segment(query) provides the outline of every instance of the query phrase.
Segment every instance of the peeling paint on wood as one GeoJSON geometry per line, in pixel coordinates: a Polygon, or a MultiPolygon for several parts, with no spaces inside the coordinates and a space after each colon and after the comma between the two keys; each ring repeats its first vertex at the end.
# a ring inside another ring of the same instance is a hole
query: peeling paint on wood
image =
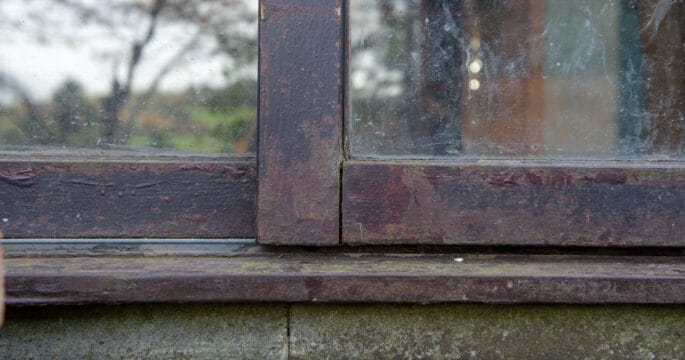
{"type": "Polygon", "coordinates": [[[26,161],[0,160],[0,228],[8,238],[150,237],[155,238],[163,237],[250,238],[255,237],[256,168],[254,158],[194,161],[180,159],[159,161],[121,160],[116,162],[94,161],[56,161],[46,160],[26,161]]]}

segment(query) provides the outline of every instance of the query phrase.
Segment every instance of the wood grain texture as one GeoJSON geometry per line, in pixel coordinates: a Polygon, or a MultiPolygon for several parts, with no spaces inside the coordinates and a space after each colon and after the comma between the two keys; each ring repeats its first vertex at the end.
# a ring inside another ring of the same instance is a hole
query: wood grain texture
{"type": "Polygon", "coordinates": [[[297,253],[274,255],[224,257],[56,258],[7,258],[7,304],[15,305],[162,302],[318,302],[355,303],[383,302],[406,303],[483,302],[492,303],[589,303],[680,304],[685,303],[685,267],[681,258],[671,257],[536,256],[506,255],[423,255],[417,254],[387,255],[341,254],[326,256],[297,253]]]}
{"type": "Polygon", "coordinates": [[[375,162],[357,162],[345,163],[343,185],[343,242],[350,244],[463,244],[502,245],[620,246],[685,246],[685,164],[676,162],[542,162],[488,161],[421,162],[417,161],[375,162]]]}
{"type": "Polygon", "coordinates": [[[254,158],[238,158],[195,160],[181,158],[171,159],[67,160],[48,159],[0,160],[0,228],[7,238],[48,238],[159,237],[255,238],[256,166],[254,158]]]}
{"type": "Polygon", "coordinates": [[[340,165],[342,158],[342,108],[343,96],[342,63],[344,49],[341,0],[311,1],[262,0],[260,7],[260,100],[259,137],[258,242],[265,244],[336,245],[339,241],[339,213],[340,165]]]}

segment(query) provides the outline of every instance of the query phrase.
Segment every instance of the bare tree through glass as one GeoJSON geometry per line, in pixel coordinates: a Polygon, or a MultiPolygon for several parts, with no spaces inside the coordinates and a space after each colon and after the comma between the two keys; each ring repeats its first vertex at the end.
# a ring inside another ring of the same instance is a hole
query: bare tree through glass
{"type": "Polygon", "coordinates": [[[257,0],[7,0],[0,3],[0,15],[4,20],[0,27],[0,45],[4,47],[0,59],[0,146],[14,148],[29,146],[130,149],[151,147],[192,152],[252,152],[257,103],[257,0]]]}

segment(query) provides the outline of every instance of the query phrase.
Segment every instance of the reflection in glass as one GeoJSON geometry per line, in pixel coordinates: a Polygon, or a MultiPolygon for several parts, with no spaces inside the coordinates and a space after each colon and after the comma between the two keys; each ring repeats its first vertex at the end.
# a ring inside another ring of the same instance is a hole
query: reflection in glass
{"type": "Polygon", "coordinates": [[[257,0],[251,0],[5,0],[0,2],[0,95],[0,147],[4,149],[34,149],[42,147],[123,149],[154,148],[197,153],[234,152],[252,151],[256,120],[257,96],[257,0]]]}
{"type": "Polygon", "coordinates": [[[573,0],[375,0],[371,1],[351,0],[350,127],[350,148],[354,156],[406,156],[410,157],[451,156],[557,158],[681,158],[685,156],[685,7],[683,0],[573,0]]]}

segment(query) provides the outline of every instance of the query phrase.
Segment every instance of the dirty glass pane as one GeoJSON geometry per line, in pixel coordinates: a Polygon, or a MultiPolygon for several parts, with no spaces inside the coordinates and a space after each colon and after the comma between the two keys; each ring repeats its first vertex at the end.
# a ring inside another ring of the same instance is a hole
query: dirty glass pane
{"type": "Polygon", "coordinates": [[[364,0],[351,0],[350,125],[350,148],[354,156],[430,157],[435,156],[600,159],[641,158],[684,158],[685,153],[685,3],[681,0],[364,0]]]}
{"type": "Polygon", "coordinates": [[[256,125],[257,99],[257,0],[2,0],[0,6],[0,149],[9,150],[66,148],[73,149],[84,148],[202,153],[240,153],[253,151],[256,125]]]}

